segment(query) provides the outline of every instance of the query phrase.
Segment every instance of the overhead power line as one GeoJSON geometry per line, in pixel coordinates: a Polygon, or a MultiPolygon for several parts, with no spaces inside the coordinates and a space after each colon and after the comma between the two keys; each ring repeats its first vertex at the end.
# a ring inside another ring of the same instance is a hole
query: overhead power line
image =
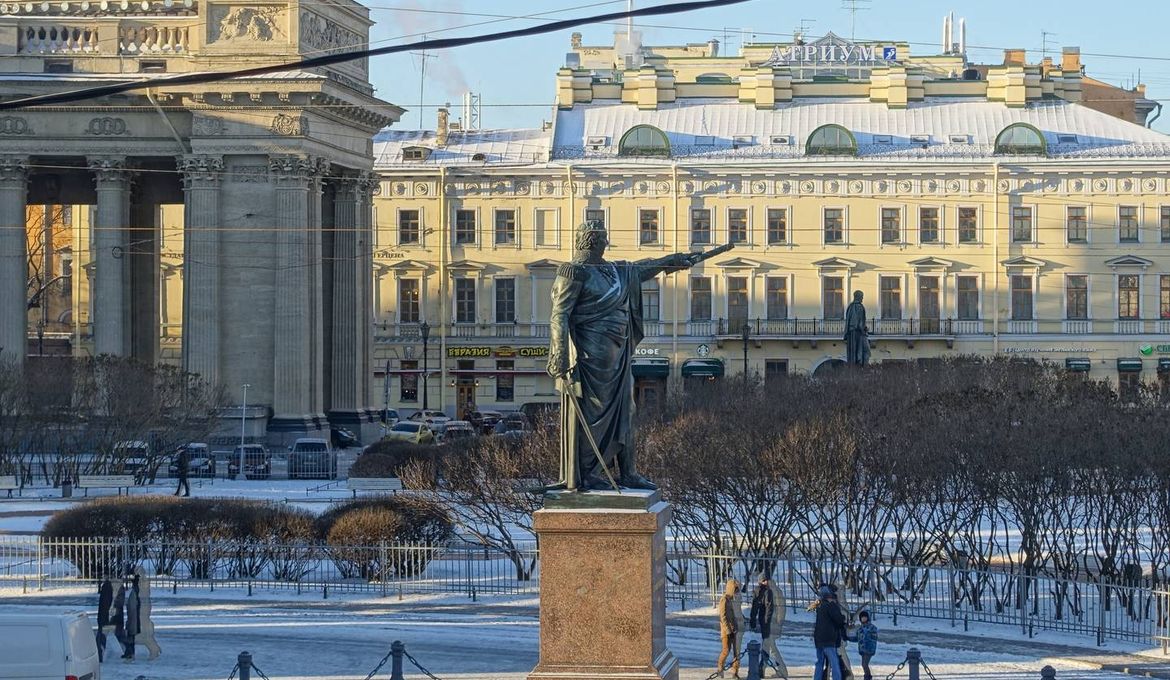
{"type": "Polygon", "coordinates": [[[234,78],[263,75],[285,71],[321,67],[377,56],[428,49],[444,49],[555,32],[583,25],[646,16],[659,16],[740,4],[749,0],[697,0],[553,22],[547,24],[491,34],[454,38],[426,40],[400,45],[338,53],[267,66],[211,73],[196,73],[156,77],[138,81],[130,81],[60,93],[30,97],[0,103],[0,111],[43,105],[66,103],[163,86],[190,85],[220,82],[234,78]]]}

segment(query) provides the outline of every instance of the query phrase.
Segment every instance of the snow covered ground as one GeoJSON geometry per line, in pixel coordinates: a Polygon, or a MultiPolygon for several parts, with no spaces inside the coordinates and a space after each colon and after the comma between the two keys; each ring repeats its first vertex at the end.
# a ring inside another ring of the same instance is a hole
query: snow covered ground
{"type": "MultiPolygon", "coordinates": [[[[138,661],[128,664],[113,658],[102,669],[105,680],[222,680],[228,677],[239,651],[250,650],[258,667],[273,680],[361,679],[378,664],[393,640],[402,640],[415,659],[440,678],[521,680],[536,665],[539,633],[536,598],[491,598],[472,603],[465,598],[448,596],[395,598],[337,597],[326,600],[293,597],[286,593],[260,593],[250,599],[238,593],[218,591],[214,594],[156,594],[154,619],[164,655],[148,662],[141,647],[138,661]]],[[[1048,633],[1033,640],[1021,639],[1003,627],[981,626],[966,634],[942,624],[915,622],[897,627],[879,619],[883,639],[873,668],[881,679],[895,668],[909,646],[917,646],[937,678],[996,680],[1036,679],[1042,666],[1050,664],[1058,670],[1057,678],[1121,678],[1126,676],[1099,670],[1101,662],[1116,654],[1120,660],[1142,650],[1115,642],[1105,649],[1084,648],[1091,640],[1048,633]]],[[[706,678],[712,671],[719,649],[714,612],[710,607],[668,614],[668,644],[681,662],[683,680],[706,678]]],[[[40,596],[0,590],[0,611],[92,609],[96,596],[84,591],[57,591],[40,596]]],[[[802,613],[787,623],[779,646],[794,679],[811,677],[811,620],[802,613]]],[[[407,678],[423,677],[408,665],[407,678]]],[[[389,677],[388,664],[378,676],[389,677]]]]}

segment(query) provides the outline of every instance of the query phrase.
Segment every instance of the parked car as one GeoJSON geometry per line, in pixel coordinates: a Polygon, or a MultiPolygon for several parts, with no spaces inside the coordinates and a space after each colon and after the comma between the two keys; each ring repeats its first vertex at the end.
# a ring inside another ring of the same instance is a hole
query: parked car
{"type": "Polygon", "coordinates": [[[469,439],[477,436],[477,431],[470,422],[461,420],[453,420],[435,426],[435,431],[437,443],[441,444],[448,443],[458,440],[469,439]]]}
{"type": "Polygon", "coordinates": [[[146,441],[122,441],[115,444],[113,448],[113,459],[111,463],[111,474],[119,474],[134,475],[136,482],[141,483],[149,479],[153,480],[159,462],[154,462],[152,470],[151,447],[146,441]]]}
{"type": "Polygon", "coordinates": [[[520,412],[512,412],[500,420],[495,426],[493,432],[498,435],[517,436],[523,436],[532,429],[526,418],[520,412]]]}
{"type": "Polygon", "coordinates": [[[560,409],[560,404],[556,402],[530,402],[522,405],[520,411],[527,418],[529,422],[534,424],[543,422],[551,418],[555,418],[560,409]]]}
{"type": "MultiPolygon", "coordinates": [[[[101,668],[93,624],[85,613],[77,612],[60,614],[22,613],[0,613],[0,676],[0,680],[63,680],[83,678],[87,680],[100,680],[101,668]]],[[[107,653],[113,653],[117,647],[111,635],[107,653]]]]}
{"type": "Polygon", "coordinates": [[[381,422],[385,424],[388,428],[399,422],[400,418],[398,411],[395,409],[383,409],[381,412],[381,422]]]}
{"type": "Polygon", "coordinates": [[[331,439],[333,447],[338,448],[350,448],[361,447],[361,443],[357,436],[351,430],[340,427],[331,427],[331,439]]]}
{"type": "Polygon", "coordinates": [[[172,458],[168,468],[170,476],[175,477],[179,474],[178,465],[179,456],[186,450],[188,457],[188,475],[194,477],[215,477],[217,466],[215,458],[206,443],[190,443],[179,447],[172,458]]]}
{"type": "Polygon", "coordinates": [[[503,418],[503,414],[497,411],[486,410],[473,413],[472,423],[478,421],[481,432],[485,434],[491,434],[499,420],[503,418]]]}
{"type": "Polygon", "coordinates": [[[248,444],[241,446],[236,446],[228,458],[228,477],[233,478],[238,476],[240,458],[242,449],[244,458],[244,474],[247,479],[268,479],[271,474],[271,455],[263,445],[255,444],[248,444]]]}
{"type": "Polygon", "coordinates": [[[384,440],[411,442],[415,444],[435,444],[435,436],[430,426],[426,423],[408,420],[399,422],[389,429],[384,440]]]}
{"type": "Polygon", "coordinates": [[[301,438],[296,440],[290,449],[288,469],[290,478],[303,479],[333,479],[336,475],[336,458],[327,440],[319,438],[301,438]]]}
{"type": "Polygon", "coordinates": [[[411,415],[408,420],[433,424],[450,421],[452,419],[442,411],[432,410],[420,410],[411,415]]]}

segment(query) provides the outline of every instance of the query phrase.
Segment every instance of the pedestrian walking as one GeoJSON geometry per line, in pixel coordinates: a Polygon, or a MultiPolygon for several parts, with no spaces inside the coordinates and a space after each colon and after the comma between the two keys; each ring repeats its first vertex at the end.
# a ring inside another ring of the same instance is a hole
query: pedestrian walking
{"type": "Polygon", "coordinates": [[[739,678],[739,643],[742,630],[742,613],[739,596],[739,582],[733,578],[727,581],[724,594],[718,604],[719,617],[722,648],[717,663],[717,673],[720,678],[724,677],[725,664],[729,656],[731,657],[731,667],[734,677],[739,678]]]}
{"type": "Polygon", "coordinates": [[[107,631],[111,626],[111,610],[114,598],[113,588],[109,578],[104,578],[99,585],[98,593],[97,630],[95,636],[99,654],[99,662],[104,661],[107,639],[107,631]]]}
{"type": "Polygon", "coordinates": [[[860,657],[864,676],[864,680],[872,680],[873,678],[869,664],[870,660],[876,654],[878,637],[878,628],[872,623],[869,611],[861,611],[858,615],[859,626],[853,638],[857,643],[858,652],[860,657]]]}
{"type": "Polygon", "coordinates": [[[785,617],[783,595],[774,587],[768,574],[764,572],[759,578],[758,586],[753,596],[749,619],[750,627],[753,632],[758,631],[761,636],[761,650],[763,654],[760,676],[764,676],[764,659],[767,659],[774,668],[776,677],[788,678],[787,670],[782,657],[776,646],[776,641],[785,617]]]}
{"type": "Polygon", "coordinates": [[[174,495],[179,497],[180,491],[184,491],[183,496],[190,497],[190,487],[188,478],[190,465],[190,455],[187,447],[183,446],[177,457],[176,461],[178,484],[176,491],[174,495]]]}
{"type": "Polygon", "coordinates": [[[828,585],[822,585],[818,593],[819,597],[815,607],[816,615],[813,637],[817,653],[817,660],[813,677],[820,679],[826,667],[830,670],[832,680],[844,680],[838,646],[846,634],[846,622],[841,607],[837,604],[835,591],[828,585]]]}
{"type": "Polygon", "coordinates": [[[137,585],[137,576],[127,573],[114,599],[114,613],[115,635],[123,647],[122,660],[131,661],[135,658],[135,638],[140,632],[140,602],[137,585]]]}

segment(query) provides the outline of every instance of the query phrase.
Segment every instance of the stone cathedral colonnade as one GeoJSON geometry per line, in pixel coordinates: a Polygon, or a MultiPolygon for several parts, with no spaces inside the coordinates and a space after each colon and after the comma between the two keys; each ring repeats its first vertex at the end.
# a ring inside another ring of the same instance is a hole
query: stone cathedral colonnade
{"type": "MultiPolygon", "coordinates": [[[[73,350],[159,360],[160,258],[181,237],[182,325],[182,366],[224,386],[232,403],[239,404],[242,384],[248,384],[249,421],[275,445],[337,424],[372,431],[375,414],[369,409],[372,283],[372,135],[400,118],[402,109],[374,97],[365,60],[309,71],[295,71],[203,85],[166,86],[88,101],[0,114],[0,358],[24,362],[28,346],[29,271],[26,205],[58,204],[88,207],[89,239],[75,255],[90,275],[88,324],[79,323],[73,350]],[[182,206],[182,233],[164,232],[159,217],[161,205],[182,206]]],[[[135,3],[131,10],[104,4],[3,5],[0,22],[0,99],[42,94],[107,82],[112,72],[132,80],[169,72],[228,70],[365,46],[369,33],[368,9],[353,1],[244,3],[188,0],[174,3],[135,3]]]]}

